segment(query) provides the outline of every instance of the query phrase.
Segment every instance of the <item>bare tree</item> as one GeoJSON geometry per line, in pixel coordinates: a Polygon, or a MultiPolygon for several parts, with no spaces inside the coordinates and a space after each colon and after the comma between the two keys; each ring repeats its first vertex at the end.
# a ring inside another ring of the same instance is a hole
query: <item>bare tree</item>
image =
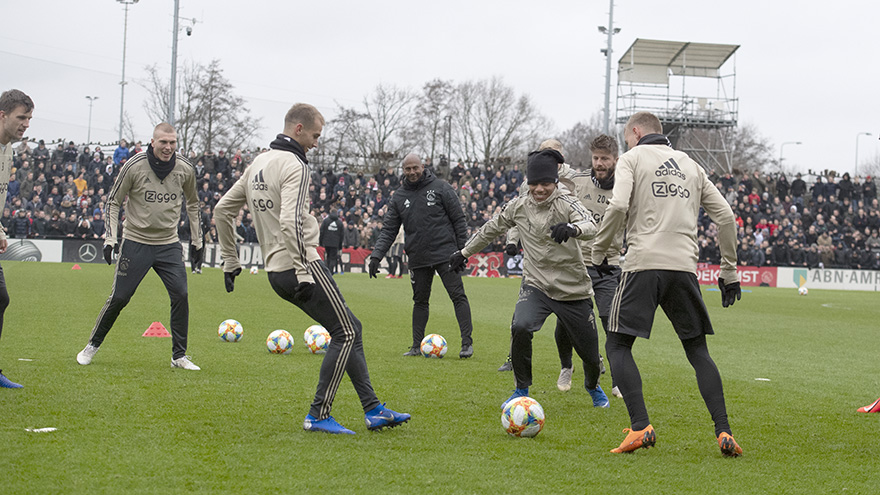
{"type": "Polygon", "coordinates": [[[350,166],[353,170],[364,171],[363,150],[355,136],[358,132],[359,127],[367,115],[352,108],[345,107],[337,103],[338,110],[335,118],[328,121],[325,127],[321,142],[313,157],[313,161],[318,165],[336,171],[342,166],[350,166]]]}
{"type": "MultiPolygon", "coordinates": [[[[214,59],[207,67],[194,62],[185,63],[180,72],[175,123],[181,148],[192,150],[205,150],[222,149],[230,151],[248,145],[260,127],[260,120],[252,117],[242,98],[234,94],[234,87],[223,75],[219,60],[214,59]]],[[[155,65],[147,67],[148,77],[142,84],[148,92],[148,97],[144,102],[144,108],[149,118],[156,123],[166,121],[169,96],[168,84],[159,75],[155,65]]]]}
{"type": "Polygon", "coordinates": [[[445,150],[444,142],[448,132],[447,120],[450,115],[450,105],[455,90],[451,82],[439,79],[435,79],[424,84],[421,93],[417,99],[414,111],[414,119],[408,130],[412,137],[408,140],[413,142],[418,152],[432,161],[445,150]]]}
{"type": "Polygon", "coordinates": [[[591,159],[590,142],[603,132],[602,113],[596,112],[590,119],[576,123],[575,125],[561,133],[557,139],[563,144],[563,153],[568,164],[577,168],[586,169],[591,168],[591,159]]]}
{"type": "Polygon", "coordinates": [[[507,86],[499,76],[488,80],[461,83],[457,88],[453,111],[456,116],[457,130],[456,143],[468,160],[472,158],[480,160],[484,163],[507,162],[513,156],[524,154],[528,145],[538,139],[538,131],[547,127],[548,121],[537,109],[526,95],[517,96],[511,87],[507,86]]]}
{"type": "Polygon", "coordinates": [[[364,118],[358,119],[352,129],[352,136],[361,154],[367,158],[369,167],[373,172],[400,158],[402,153],[408,146],[406,129],[411,123],[412,110],[415,97],[410,90],[379,84],[372,93],[364,98],[363,103],[364,110],[354,114],[362,114],[364,118]]]}

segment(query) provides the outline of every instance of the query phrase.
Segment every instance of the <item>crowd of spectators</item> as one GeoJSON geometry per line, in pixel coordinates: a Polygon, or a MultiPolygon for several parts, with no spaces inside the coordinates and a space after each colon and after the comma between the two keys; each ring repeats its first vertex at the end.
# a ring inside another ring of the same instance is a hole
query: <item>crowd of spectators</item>
{"type": "MultiPolygon", "coordinates": [[[[878,203],[876,186],[871,176],[853,178],[846,172],[839,178],[833,173],[818,175],[809,183],[798,173],[791,181],[783,174],[752,173],[735,176],[731,174],[710,177],[729,202],[737,218],[739,246],[737,256],[739,265],[758,266],[780,266],[814,268],[880,269],[880,207],[878,203]]],[[[711,264],[720,263],[720,254],[715,237],[715,226],[706,215],[701,215],[699,231],[700,261],[711,264]]]]}
{"type": "MultiPolygon", "coordinates": [[[[863,179],[830,173],[812,177],[808,184],[799,173],[791,180],[784,174],[750,173],[709,176],[731,204],[739,226],[738,263],[750,266],[775,266],[880,269],[880,210],[875,183],[870,176],[863,179]]],[[[145,149],[141,142],[130,145],[124,140],[107,156],[99,145],[95,147],[58,144],[51,151],[42,140],[34,147],[25,141],[18,145],[6,203],[0,222],[10,238],[58,238],[103,239],[107,195],[122,165],[131,156],[145,149]]],[[[349,172],[348,166],[336,171],[314,166],[309,189],[312,212],[320,223],[334,208],[344,225],[343,247],[372,249],[381,227],[387,201],[400,185],[401,177],[390,167],[371,175],[349,172]]],[[[479,228],[500,209],[501,205],[515,196],[525,176],[518,165],[482,165],[476,162],[443,168],[443,177],[457,190],[471,232],[479,228]]],[[[229,156],[224,151],[186,154],[196,169],[198,195],[202,211],[200,220],[208,242],[217,242],[212,216],[214,206],[259,152],[237,150],[229,156]]],[[[720,263],[715,226],[707,216],[701,213],[699,226],[700,262],[712,264],[720,263]]],[[[235,223],[240,242],[257,242],[250,212],[245,209],[235,223]]],[[[181,236],[185,241],[190,232],[184,211],[181,221],[181,236]]],[[[485,251],[502,251],[506,241],[500,238],[485,251]]]]}

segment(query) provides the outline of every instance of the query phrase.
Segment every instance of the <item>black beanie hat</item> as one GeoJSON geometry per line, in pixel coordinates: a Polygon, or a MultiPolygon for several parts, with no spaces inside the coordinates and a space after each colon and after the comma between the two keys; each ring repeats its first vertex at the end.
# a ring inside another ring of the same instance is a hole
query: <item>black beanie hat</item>
{"type": "Polygon", "coordinates": [[[530,152],[528,156],[527,183],[531,185],[541,183],[558,183],[558,165],[565,162],[562,155],[559,151],[551,149],[530,152]]]}

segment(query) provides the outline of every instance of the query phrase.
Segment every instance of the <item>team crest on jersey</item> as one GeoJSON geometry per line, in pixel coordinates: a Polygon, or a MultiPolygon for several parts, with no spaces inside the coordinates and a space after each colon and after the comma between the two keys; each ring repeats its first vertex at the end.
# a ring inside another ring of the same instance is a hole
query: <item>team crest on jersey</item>
{"type": "Polygon", "coordinates": [[[411,203],[409,199],[406,199],[404,203],[404,207],[407,208],[409,208],[411,203]]]}
{"type": "Polygon", "coordinates": [[[427,206],[432,206],[436,204],[436,200],[435,191],[433,190],[428,190],[426,193],[427,206]]]}

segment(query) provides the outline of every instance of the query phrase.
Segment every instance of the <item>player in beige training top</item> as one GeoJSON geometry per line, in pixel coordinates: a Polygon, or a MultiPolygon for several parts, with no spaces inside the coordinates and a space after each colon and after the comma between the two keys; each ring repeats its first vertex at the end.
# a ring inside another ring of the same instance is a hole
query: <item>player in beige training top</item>
{"type": "MultiPolygon", "coordinates": [[[[615,169],[619,154],[616,140],[610,136],[601,134],[590,142],[591,158],[591,169],[585,172],[579,172],[573,175],[570,180],[574,185],[574,194],[590,214],[596,225],[600,225],[612,193],[615,169]]],[[[605,254],[608,263],[597,267],[592,265],[592,253],[593,239],[579,241],[594,293],[594,299],[603,328],[607,334],[613,297],[620,279],[620,251],[623,240],[623,230],[621,227],[605,254]]],[[[567,333],[561,330],[557,324],[555,336],[562,368],[556,386],[563,391],[569,390],[573,371],[572,362],[572,346],[567,337],[567,333]]],[[[612,381],[611,394],[621,398],[619,390],[612,381]]]]}
{"type": "Polygon", "coordinates": [[[330,413],[335,396],[344,374],[348,374],[360,399],[368,429],[373,430],[396,426],[409,420],[411,415],[392,411],[379,401],[371,385],[363,349],[361,323],[348,308],[329,271],[318,254],[319,226],[316,219],[310,214],[308,189],[310,174],[306,152],[317,145],[325,120],[313,105],[296,104],[287,113],[284,120],[284,130],[270,145],[270,150],[259,155],[215,207],[214,216],[222,254],[227,292],[234,291],[234,279],[242,271],[235,245],[234,219],[246,204],[253,217],[258,240],[265,257],[265,267],[271,287],[280,297],[294,304],[328,330],[332,339],[321,366],[316,394],[304,422],[304,430],[340,434],[355,434],[334,420],[330,413]]]}
{"type": "MultiPolygon", "coordinates": [[[[13,142],[22,139],[24,132],[28,129],[32,115],[34,104],[31,98],[20,90],[13,89],[3,92],[0,96],[0,205],[6,205],[7,189],[13,162],[13,142]]],[[[0,266],[0,334],[2,336],[3,318],[10,301],[2,268],[0,266]]],[[[23,388],[20,384],[11,381],[0,372],[0,388],[23,388]]],[[[7,248],[7,240],[5,232],[0,228],[0,253],[4,253],[7,248]]]]}
{"type": "Polygon", "coordinates": [[[516,387],[510,399],[527,395],[532,381],[532,338],[551,313],[556,315],[583,363],[586,377],[584,384],[591,396],[595,407],[609,407],[608,399],[599,385],[599,363],[598,340],[591,299],[592,291],[580,248],[574,239],[593,239],[596,228],[589,215],[577,199],[557,188],[558,178],[558,165],[564,161],[559,151],[549,149],[530,153],[528,161],[528,194],[516,198],[505,204],[501,211],[474,233],[462,250],[451,254],[450,265],[454,270],[464,265],[468,257],[480,251],[495,238],[515,226],[519,229],[524,252],[522,283],[511,326],[511,355],[516,387]]]}
{"type": "Polygon", "coordinates": [[[643,398],[641,378],[631,351],[636,337],[649,338],[657,306],[662,307],[673,326],[695,371],[700,391],[715,424],[715,434],[723,456],[737,456],[743,452],[732,437],[728,421],[720,374],[708,351],[705,336],[713,331],[696,276],[698,254],[697,237],[697,218],[702,206],[718,227],[722,261],[719,282],[724,307],[731,305],[741,296],[736,269],[736,227],[734,215],[728,203],[707,177],[705,171],[684,153],[672,149],[657,117],[647,112],[638,112],[628,119],[623,135],[630,150],[619,158],[616,170],[612,197],[593,245],[593,266],[601,266],[605,260],[607,251],[621,227],[626,224],[627,251],[621,281],[613,301],[606,343],[606,350],[615,382],[622,394],[630,416],[631,428],[621,445],[610,452],[619,453],[653,446],[656,440],[643,398]]]}
{"type": "MultiPolygon", "coordinates": [[[[176,153],[177,137],[175,129],[165,122],[155,126],[150,144],[145,152],[138,153],[125,162],[108,196],[104,257],[107,264],[112,264],[112,253],[118,253],[111,293],[100,313],[87,345],[77,356],[78,364],[89,365],[122,310],[127,304],[145,275],[152,268],[162,280],[168,292],[171,302],[172,367],[190,370],[200,370],[186,355],[189,316],[186,272],[178,232],[181,206],[184,201],[190,220],[199,218],[199,205],[196,187],[195,169],[191,163],[176,153]],[[125,204],[125,215],[121,245],[117,244],[117,226],[120,208],[125,204]]],[[[191,221],[191,258],[194,262],[203,256],[203,239],[199,221],[191,221]]]]}

